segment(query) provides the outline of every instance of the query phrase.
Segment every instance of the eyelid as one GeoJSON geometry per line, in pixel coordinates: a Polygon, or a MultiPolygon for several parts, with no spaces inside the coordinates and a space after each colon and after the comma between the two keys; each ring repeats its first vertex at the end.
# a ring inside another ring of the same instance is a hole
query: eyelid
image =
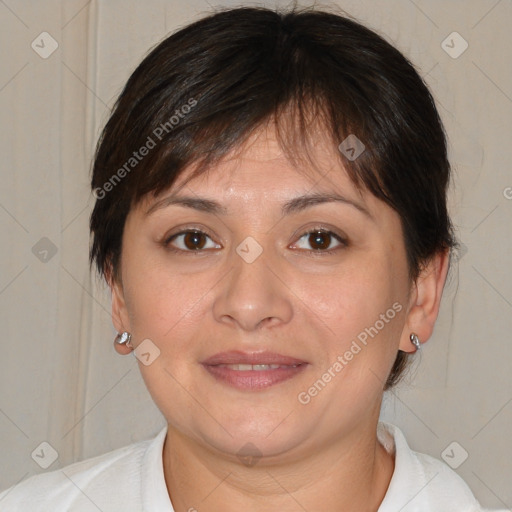
{"type": "Polygon", "coordinates": [[[301,237],[307,234],[315,233],[320,231],[325,233],[334,235],[340,240],[348,244],[348,238],[346,235],[335,228],[324,224],[318,224],[311,227],[306,228],[302,228],[296,231],[292,236],[295,237],[299,234],[301,234],[301,237]]]}
{"type": "MultiPolygon", "coordinates": [[[[213,242],[213,238],[217,238],[210,231],[203,227],[191,225],[181,227],[177,228],[177,231],[174,231],[170,234],[165,234],[161,242],[164,246],[168,247],[168,245],[177,236],[186,234],[191,232],[195,232],[208,236],[213,242]]],[[[185,252],[202,252],[200,251],[186,251],[178,249],[178,251],[185,252]]]]}
{"type": "Polygon", "coordinates": [[[338,241],[340,245],[331,249],[319,250],[311,249],[306,251],[313,255],[318,256],[324,255],[331,254],[335,252],[348,246],[349,242],[347,237],[337,232],[338,231],[333,229],[325,226],[317,226],[315,227],[309,228],[305,231],[298,230],[302,233],[299,238],[298,236],[297,242],[307,235],[318,233],[319,232],[330,235],[338,241]]]}

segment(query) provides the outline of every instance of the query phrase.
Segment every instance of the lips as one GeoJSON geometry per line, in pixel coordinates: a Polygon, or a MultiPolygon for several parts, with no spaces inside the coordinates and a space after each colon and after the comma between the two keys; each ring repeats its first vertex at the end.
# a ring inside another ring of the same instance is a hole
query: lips
{"type": "MultiPolygon", "coordinates": [[[[263,364],[258,364],[254,365],[248,364],[221,364],[214,366],[221,367],[225,367],[233,370],[244,371],[259,371],[272,370],[280,368],[286,368],[291,366],[286,365],[270,364],[271,365],[263,364]]],[[[295,367],[298,365],[294,365],[291,367],[295,367]]]]}
{"type": "Polygon", "coordinates": [[[308,363],[299,359],[271,352],[254,352],[230,351],[217,354],[201,362],[205,369],[218,381],[241,390],[260,390],[287,380],[299,374],[307,367],[308,363]]]}
{"type": "Polygon", "coordinates": [[[306,361],[272,352],[266,351],[258,352],[229,351],[216,354],[205,360],[203,364],[212,366],[217,365],[231,365],[235,364],[242,365],[268,365],[293,366],[306,363],[306,361]]]}

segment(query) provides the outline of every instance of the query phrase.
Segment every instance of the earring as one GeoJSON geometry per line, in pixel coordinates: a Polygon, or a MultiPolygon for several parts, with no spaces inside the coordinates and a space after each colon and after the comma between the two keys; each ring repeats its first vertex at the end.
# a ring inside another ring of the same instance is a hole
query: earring
{"type": "Polygon", "coordinates": [[[411,333],[410,338],[411,343],[416,347],[416,350],[420,350],[421,348],[421,344],[417,335],[413,333],[411,333]]]}
{"type": "Polygon", "coordinates": [[[124,345],[131,349],[133,349],[133,348],[130,342],[131,342],[131,334],[125,331],[121,333],[118,333],[114,341],[115,343],[120,345],[124,345]]]}

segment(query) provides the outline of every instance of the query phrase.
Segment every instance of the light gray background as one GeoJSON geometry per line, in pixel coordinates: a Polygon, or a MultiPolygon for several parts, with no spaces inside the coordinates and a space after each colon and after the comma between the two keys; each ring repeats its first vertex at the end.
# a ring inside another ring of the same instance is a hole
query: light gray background
{"type": "MultiPolygon", "coordinates": [[[[48,471],[154,435],[165,423],[144,386],[134,357],[118,357],[111,346],[115,332],[110,319],[110,294],[88,271],[88,219],[93,203],[88,187],[92,148],[121,87],[148,49],[170,32],[211,9],[204,0],[0,1],[0,34],[3,60],[0,67],[1,157],[0,224],[0,322],[1,328],[0,391],[1,489],[42,471],[30,455],[45,440],[59,453],[48,471]],[[30,45],[45,30],[59,43],[57,51],[43,60],[30,45]],[[45,236],[55,245],[56,254],[37,253],[48,241],[38,242],[45,236]]],[[[467,450],[468,458],[457,469],[484,506],[506,508],[512,507],[512,376],[512,281],[511,266],[512,172],[512,72],[512,6],[510,0],[400,0],[384,1],[338,0],[337,5],[386,37],[412,60],[433,91],[449,136],[451,160],[455,173],[449,206],[464,250],[445,290],[439,322],[408,382],[386,396],[383,419],[400,425],[413,449],[439,457],[450,443],[457,442],[452,458],[459,458],[467,450]],[[442,41],[455,30],[470,44],[467,50],[455,60],[442,49],[442,41]]]]}

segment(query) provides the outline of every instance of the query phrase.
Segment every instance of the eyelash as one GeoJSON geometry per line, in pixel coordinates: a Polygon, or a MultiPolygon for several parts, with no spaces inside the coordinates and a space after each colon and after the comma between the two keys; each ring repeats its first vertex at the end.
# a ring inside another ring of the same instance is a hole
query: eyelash
{"type": "MultiPolygon", "coordinates": [[[[348,242],[345,238],[330,230],[320,227],[314,227],[302,234],[298,239],[299,241],[305,236],[312,234],[320,233],[330,235],[336,239],[342,245],[328,250],[316,249],[311,249],[310,252],[315,256],[323,256],[332,254],[339,250],[348,246],[348,242]]],[[[205,251],[210,249],[187,250],[179,249],[171,246],[170,243],[177,237],[191,233],[204,235],[211,239],[211,237],[205,232],[200,229],[191,227],[165,238],[162,242],[165,248],[175,253],[189,253],[195,255],[200,255],[205,251]]],[[[304,249],[300,249],[299,250],[304,251],[304,249]]]]}

